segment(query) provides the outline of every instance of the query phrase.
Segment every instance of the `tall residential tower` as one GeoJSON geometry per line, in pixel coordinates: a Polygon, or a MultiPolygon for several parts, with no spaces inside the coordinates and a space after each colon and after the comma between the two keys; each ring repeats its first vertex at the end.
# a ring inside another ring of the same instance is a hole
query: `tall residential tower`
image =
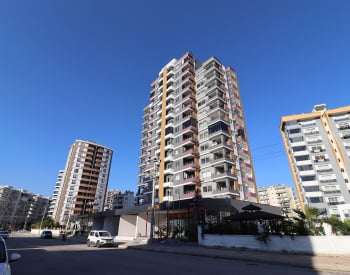
{"type": "Polygon", "coordinates": [[[326,210],[328,216],[333,215],[343,218],[350,218],[350,185],[349,181],[350,173],[350,106],[330,110],[326,110],[326,105],[323,104],[314,106],[313,111],[310,113],[282,117],[280,127],[291,170],[301,206],[303,209],[307,206],[326,210]]]}
{"type": "Polygon", "coordinates": [[[60,171],[56,184],[54,195],[54,205],[51,210],[52,215],[54,219],[62,224],[66,224],[70,217],[87,214],[95,212],[103,211],[104,202],[108,183],[113,151],[108,148],[93,142],[80,140],[76,140],[70,150],[64,171],[60,171]]]}
{"type": "Polygon", "coordinates": [[[150,102],[144,109],[142,137],[137,198],[138,204],[149,204],[153,201],[160,203],[167,201],[174,201],[192,198],[200,193],[202,197],[224,197],[257,202],[257,191],[244,117],[236,73],[231,67],[225,67],[217,58],[212,57],[202,63],[197,60],[188,52],[179,59],[174,59],[161,69],[157,78],[151,83],[150,102]],[[152,190],[154,190],[154,200],[152,200],[152,190]]]}

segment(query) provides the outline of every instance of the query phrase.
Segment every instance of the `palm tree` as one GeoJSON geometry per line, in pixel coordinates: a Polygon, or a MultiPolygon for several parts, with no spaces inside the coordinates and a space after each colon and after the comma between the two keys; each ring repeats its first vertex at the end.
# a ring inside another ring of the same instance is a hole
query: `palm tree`
{"type": "Polygon", "coordinates": [[[321,227],[315,225],[319,222],[322,222],[318,217],[327,213],[325,209],[323,210],[317,208],[305,207],[305,212],[295,209],[292,210],[299,215],[298,216],[298,217],[293,218],[299,223],[297,225],[299,233],[304,234],[318,235],[323,231],[321,227]]]}

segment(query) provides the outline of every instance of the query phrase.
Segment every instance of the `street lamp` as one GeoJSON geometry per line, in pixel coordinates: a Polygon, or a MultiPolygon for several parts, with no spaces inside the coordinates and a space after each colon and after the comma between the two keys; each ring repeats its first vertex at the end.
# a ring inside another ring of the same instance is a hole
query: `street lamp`
{"type": "Polygon", "coordinates": [[[154,206],[155,202],[155,184],[157,179],[156,176],[156,170],[158,163],[158,159],[155,157],[153,160],[154,169],[153,170],[154,176],[153,174],[152,187],[152,193],[151,218],[150,238],[151,243],[154,239],[154,235],[155,217],[155,210],[154,206]]]}

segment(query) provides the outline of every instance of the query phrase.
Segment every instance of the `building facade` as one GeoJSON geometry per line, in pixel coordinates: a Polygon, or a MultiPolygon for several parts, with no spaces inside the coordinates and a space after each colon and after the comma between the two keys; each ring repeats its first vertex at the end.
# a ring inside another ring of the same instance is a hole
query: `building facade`
{"type": "Polygon", "coordinates": [[[204,62],[199,62],[188,52],[179,59],[173,59],[160,71],[158,77],[151,83],[150,102],[144,109],[137,198],[137,204],[162,203],[168,201],[176,201],[193,198],[199,194],[203,197],[226,197],[249,201],[257,202],[257,192],[255,179],[240,95],[236,73],[231,67],[225,67],[217,58],[212,57],[204,62]]]}
{"type": "Polygon", "coordinates": [[[109,190],[108,189],[106,195],[105,200],[104,208],[105,210],[109,209],[109,210],[113,209],[113,201],[115,196],[121,193],[121,191],[115,189],[111,190],[113,189],[109,190]]]}
{"type": "Polygon", "coordinates": [[[22,189],[16,189],[10,186],[0,186],[0,228],[11,228],[22,229],[30,225],[39,221],[46,215],[48,208],[49,202],[49,198],[44,197],[41,195],[36,195],[32,193],[22,189]]]}
{"type": "Polygon", "coordinates": [[[350,155],[350,107],[343,107],[327,111],[325,103],[320,105],[315,105],[311,113],[281,117],[280,129],[298,196],[302,209],[306,206],[325,210],[328,216],[334,215],[344,219],[350,219],[350,198],[349,167],[350,163],[349,159],[350,155]]]}
{"type": "Polygon", "coordinates": [[[288,217],[297,216],[293,209],[299,210],[300,206],[299,207],[298,202],[295,198],[294,192],[292,187],[284,185],[273,185],[275,186],[270,186],[266,188],[264,187],[258,189],[259,199],[260,204],[266,204],[282,208],[281,209],[281,214],[288,217]]]}
{"type": "Polygon", "coordinates": [[[60,196],[60,193],[62,189],[62,181],[64,177],[64,174],[65,170],[59,170],[56,182],[55,187],[49,208],[48,215],[52,217],[54,217],[56,216],[57,208],[55,208],[57,201],[60,196]]]}
{"type": "Polygon", "coordinates": [[[105,207],[106,211],[108,208],[109,210],[120,209],[130,208],[135,206],[135,199],[134,192],[130,191],[125,191],[123,194],[121,191],[115,190],[108,190],[107,193],[106,203],[105,207]]]}
{"type": "Polygon", "coordinates": [[[64,171],[60,171],[56,183],[54,194],[55,200],[51,209],[54,220],[60,222],[60,224],[65,225],[71,220],[80,215],[86,215],[98,212],[103,211],[106,192],[108,184],[113,152],[111,149],[90,141],[76,140],[72,146],[69,153],[64,171]]]}

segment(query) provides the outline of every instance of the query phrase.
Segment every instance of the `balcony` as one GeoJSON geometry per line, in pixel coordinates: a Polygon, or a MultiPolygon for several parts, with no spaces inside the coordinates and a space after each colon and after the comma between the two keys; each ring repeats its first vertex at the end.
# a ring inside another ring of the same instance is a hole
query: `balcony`
{"type": "Polygon", "coordinates": [[[196,177],[194,176],[189,178],[183,179],[183,183],[199,183],[200,181],[198,177],[196,177]]]}
{"type": "Polygon", "coordinates": [[[168,144],[165,146],[165,150],[173,150],[174,149],[174,145],[172,144],[168,144]]]}
{"type": "Polygon", "coordinates": [[[224,179],[222,178],[227,178],[236,179],[237,177],[230,172],[226,171],[228,172],[222,172],[220,173],[218,172],[211,176],[211,179],[215,181],[215,180],[224,179]]]}
{"type": "Polygon", "coordinates": [[[305,171],[299,171],[298,175],[299,174],[301,176],[315,176],[316,174],[314,170],[309,170],[305,171]]]}
{"type": "Polygon", "coordinates": [[[173,187],[173,182],[171,181],[167,182],[164,182],[163,186],[164,188],[168,188],[173,187]]]}
{"type": "Polygon", "coordinates": [[[234,160],[229,157],[215,157],[213,158],[215,159],[211,160],[211,164],[217,164],[223,162],[227,162],[233,164],[235,163],[234,160]]]}
{"type": "Polygon", "coordinates": [[[167,155],[169,156],[166,156],[164,160],[165,162],[169,161],[173,161],[174,159],[175,158],[171,155],[167,155]]]}
{"type": "Polygon", "coordinates": [[[183,104],[182,107],[183,112],[187,111],[188,110],[192,110],[190,109],[195,110],[196,110],[196,104],[192,102],[191,104],[183,104]]]}
{"type": "Polygon", "coordinates": [[[199,140],[194,137],[190,137],[183,140],[183,145],[186,144],[193,144],[199,142],[197,141],[199,140]]]}
{"type": "Polygon", "coordinates": [[[213,195],[218,195],[229,194],[235,196],[239,196],[239,192],[233,188],[222,187],[222,188],[214,190],[212,192],[213,195]]]}
{"type": "Polygon", "coordinates": [[[197,130],[198,129],[194,126],[191,126],[187,127],[182,130],[182,133],[189,133],[187,132],[195,133],[197,130]]]}
{"type": "Polygon", "coordinates": [[[189,149],[189,150],[184,151],[182,155],[183,157],[189,155],[197,156],[199,154],[197,150],[193,149],[189,149]]]}
{"type": "Polygon", "coordinates": [[[195,192],[194,191],[192,192],[184,193],[183,196],[184,199],[193,198],[195,196],[195,192]]]}
{"type": "Polygon", "coordinates": [[[241,162],[241,166],[240,164],[241,168],[247,168],[251,169],[252,168],[251,164],[244,162],[242,164],[241,162]]]}
{"type": "Polygon", "coordinates": [[[174,171],[174,169],[170,167],[168,169],[167,167],[164,171],[164,174],[172,174],[174,171]]]}
{"type": "Polygon", "coordinates": [[[193,162],[194,163],[188,163],[190,164],[183,165],[183,170],[194,170],[199,168],[199,164],[197,164],[193,162]]]}
{"type": "Polygon", "coordinates": [[[250,177],[245,177],[242,179],[244,183],[254,183],[253,179],[250,177]]]}

